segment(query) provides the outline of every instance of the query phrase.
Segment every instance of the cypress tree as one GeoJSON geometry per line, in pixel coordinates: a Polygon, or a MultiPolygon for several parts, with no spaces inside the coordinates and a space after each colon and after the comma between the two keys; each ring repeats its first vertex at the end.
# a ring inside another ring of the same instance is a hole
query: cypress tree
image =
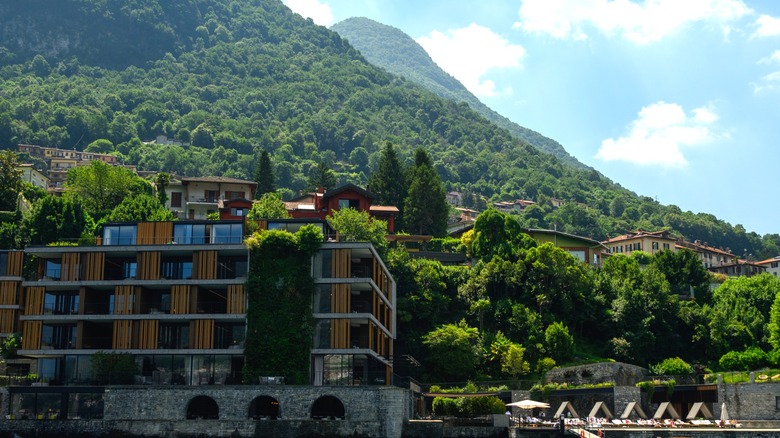
{"type": "Polygon", "coordinates": [[[411,232],[442,237],[446,235],[449,207],[446,201],[446,195],[443,185],[426,152],[419,148],[415,154],[415,166],[410,173],[410,183],[407,197],[405,201],[405,229],[411,232]]]}
{"type": "Polygon", "coordinates": [[[266,193],[272,192],[276,190],[275,183],[275,177],[269,154],[266,150],[262,150],[259,161],[255,171],[254,180],[258,184],[254,198],[259,199],[266,193]]]}
{"type": "Polygon", "coordinates": [[[408,193],[408,183],[406,173],[399,160],[392,142],[386,142],[377,166],[377,170],[371,174],[368,181],[367,188],[378,197],[377,204],[391,206],[395,206],[400,210],[399,217],[395,219],[397,224],[402,223],[404,207],[404,200],[408,193]]]}

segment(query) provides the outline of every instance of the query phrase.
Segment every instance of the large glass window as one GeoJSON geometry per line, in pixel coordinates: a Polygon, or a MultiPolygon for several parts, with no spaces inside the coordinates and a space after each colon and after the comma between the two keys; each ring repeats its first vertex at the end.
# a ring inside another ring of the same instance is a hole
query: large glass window
{"type": "Polygon", "coordinates": [[[76,324],[71,325],[42,325],[41,346],[43,348],[60,349],[71,349],[76,348],[76,324]]]}
{"type": "Polygon", "coordinates": [[[314,313],[331,313],[331,295],[332,297],[331,289],[332,289],[330,284],[321,284],[316,286],[316,290],[314,296],[313,309],[314,313]]]}
{"type": "Polygon", "coordinates": [[[137,225],[111,225],[109,226],[105,226],[103,230],[103,245],[136,245],[137,225]]]}
{"type": "Polygon", "coordinates": [[[174,224],[174,242],[178,244],[204,244],[208,243],[207,238],[207,224],[174,224]]]}
{"type": "Polygon", "coordinates": [[[162,277],[165,279],[192,279],[192,261],[184,258],[179,259],[165,259],[162,263],[162,277]]]}
{"type": "Polygon", "coordinates": [[[217,274],[217,278],[222,279],[232,279],[246,277],[247,273],[248,263],[246,256],[237,256],[235,257],[220,257],[218,261],[217,274]]]}
{"type": "Polygon", "coordinates": [[[122,278],[125,279],[131,279],[136,277],[136,272],[137,262],[133,261],[134,262],[124,262],[122,266],[123,274],[122,278]]]}
{"type": "Polygon", "coordinates": [[[79,301],[79,296],[78,292],[68,291],[62,291],[52,292],[50,291],[45,293],[44,298],[44,314],[57,314],[61,315],[76,314],[78,313],[79,301]]]}
{"type": "Polygon", "coordinates": [[[171,323],[169,324],[160,324],[159,333],[159,348],[166,349],[181,349],[188,348],[189,344],[188,341],[189,323],[171,323]]]}
{"type": "Polygon", "coordinates": [[[45,266],[45,277],[56,280],[60,280],[61,276],[61,264],[59,261],[47,260],[45,266]]]}
{"type": "Polygon", "coordinates": [[[215,244],[242,243],[243,234],[243,225],[240,223],[234,223],[230,224],[213,224],[211,232],[212,237],[211,242],[215,244]]]}

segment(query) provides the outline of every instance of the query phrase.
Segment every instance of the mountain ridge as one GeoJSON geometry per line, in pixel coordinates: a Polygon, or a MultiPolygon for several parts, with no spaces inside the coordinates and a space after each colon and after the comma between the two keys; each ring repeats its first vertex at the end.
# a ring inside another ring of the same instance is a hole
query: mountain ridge
{"type": "Polygon", "coordinates": [[[424,49],[411,37],[399,29],[364,17],[351,17],[329,27],[345,38],[370,62],[392,73],[405,77],[444,98],[468,103],[473,109],[490,121],[507,130],[515,136],[544,152],[552,154],[565,163],[583,169],[592,169],[569,154],[561,144],[535,131],[520,125],[493,110],[483,103],[460,82],[438,66],[424,49]]]}

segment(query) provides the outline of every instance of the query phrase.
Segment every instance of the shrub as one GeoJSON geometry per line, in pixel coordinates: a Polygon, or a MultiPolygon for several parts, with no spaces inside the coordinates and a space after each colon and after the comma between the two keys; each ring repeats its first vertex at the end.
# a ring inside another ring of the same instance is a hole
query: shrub
{"type": "Polygon", "coordinates": [[[719,364],[722,369],[730,371],[751,371],[768,365],[770,361],[770,356],[758,347],[751,347],[741,352],[731,351],[723,355],[719,360],[719,364]]]}
{"type": "Polygon", "coordinates": [[[734,371],[741,370],[741,365],[739,353],[735,351],[730,351],[719,358],[719,366],[724,370],[730,371],[734,371]]]}
{"type": "Polygon", "coordinates": [[[688,375],[693,373],[694,371],[693,367],[679,357],[665,359],[661,362],[650,367],[651,372],[656,375],[688,375]]]}

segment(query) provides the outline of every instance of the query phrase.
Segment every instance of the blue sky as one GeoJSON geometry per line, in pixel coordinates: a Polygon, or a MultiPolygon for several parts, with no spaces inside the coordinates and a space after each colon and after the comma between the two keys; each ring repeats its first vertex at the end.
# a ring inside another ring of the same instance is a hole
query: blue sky
{"type": "Polygon", "coordinates": [[[706,212],[760,234],[779,233],[780,177],[776,172],[780,152],[780,1],[716,0],[380,0],[284,0],[289,8],[327,27],[348,17],[361,16],[398,28],[417,40],[440,67],[455,77],[491,108],[512,120],[560,142],[568,152],[630,190],[696,213],[706,212]]]}

